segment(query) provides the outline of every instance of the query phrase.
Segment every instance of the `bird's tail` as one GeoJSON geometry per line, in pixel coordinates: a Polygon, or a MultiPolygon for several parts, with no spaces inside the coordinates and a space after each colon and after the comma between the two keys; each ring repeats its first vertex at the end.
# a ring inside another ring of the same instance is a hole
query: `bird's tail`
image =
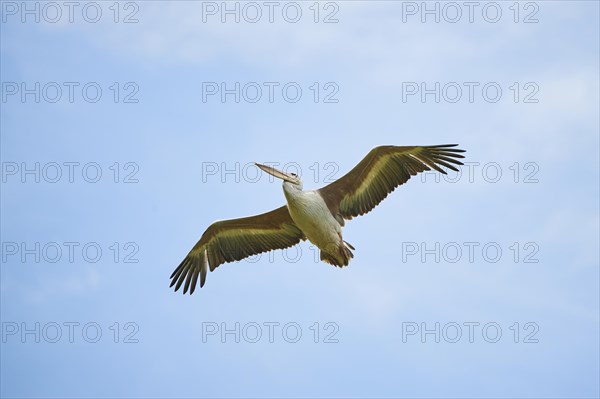
{"type": "Polygon", "coordinates": [[[320,259],[325,262],[332,265],[339,267],[347,266],[353,257],[352,250],[356,249],[352,245],[342,240],[341,245],[337,245],[329,251],[321,250],[320,255],[320,259]]]}

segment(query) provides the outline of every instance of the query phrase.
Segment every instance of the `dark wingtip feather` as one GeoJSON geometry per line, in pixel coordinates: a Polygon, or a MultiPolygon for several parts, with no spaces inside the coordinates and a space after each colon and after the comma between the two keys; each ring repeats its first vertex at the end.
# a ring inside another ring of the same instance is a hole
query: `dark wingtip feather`
{"type": "Polygon", "coordinates": [[[203,254],[202,253],[201,262],[201,267],[200,274],[201,272],[200,279],[200,287],[202,288],[204,285],[206,280],[207,272],[207,260],[205,255],[203,254]]]}
{"type": "Polygon", "coordinates": [[[173,278],[176,274],[181,266],[181,263],[172,273],[169,278],[172,279],[173,279],[173,278]]]}
{"type": "Polygon", "coordinates": [[[459,158],[465,158],[465,156],[457,153],[453,153],[439,152],[438,154],[442,156],[448,157],[459,158]]]}
{"type": "MultiPolygon", "coordinates": [[[[184,274],[184,270],[189,260],[187,256],[175,270],[172,274],[170,278],[172,279],[170,286],[171,288],[184,274]]],[[[176,292],[179,287],[179,286],[175,289],[176,292]]]]}
{"type": "Polygon", "coordinates": [[[194,272],[193,270],[188,270],[187,276],[185,282],[183,294],[186,294],[189,289],[192,279],[194,272]]]}
{"type": "Polygon", "coordinates": [[[457,172],[459,171],[456,167],[449,163],[439,159],[436,159],[435,161],[436,163],[441,165],[449,169],[457,172]]]}
{"type": "Polygon", "coordinates": [[[186,276],[186,273],[181,273],[178,278],[175,290],[176,291],[180,288],[184,281],[186,276]]]}
{"type": "Polygon", "coordinates": [[[170,287],[173,287],[177,281],[180,273],[181,273],[182,266],[183,262],[174,270],[170,277],[171,280],[170,287]]]}
{"type": "Polygon", "coordinates": [[[439,149],[440,151],[444,151],[458,153],[462,153],[467,151],[463,149],[453,148],[458,146],[458,144],[445,144],[443,145],[438,145],[426,146],[423,148],[432,149],[439,149]]]}
{"type": "Polygon", "coordinates": [[[193,273],[190,289],[190,296],[194,292],[196,287],[199,273],[199,271],[197,268],[193,273]]]}

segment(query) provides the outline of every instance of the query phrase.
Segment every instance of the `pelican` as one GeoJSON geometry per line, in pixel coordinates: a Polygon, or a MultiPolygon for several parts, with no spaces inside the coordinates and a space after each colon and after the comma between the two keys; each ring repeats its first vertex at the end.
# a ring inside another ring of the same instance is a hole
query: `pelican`
{"type": "Polygon", "coordinates": [[[175,286],[175,292],[184,284],[183,294],[193,293],[200,277],[200,287],[204,286],[208,270],[213,271],[221,264],[236,261],[264,252],[291,247],[306,239],[320,249],[320,260],[338,267],[347,266],[353,256],[354,247],[343,239],[342,231],[345,221],[369,212],[400,185],[419,173],[433,169],[446,175],[442,166],[454,171],[459,171],[454,165],[464,165],[458,159],[463,157],[464,150],[456,148],[456,144],[430,146],[380,146],[373,149],[348,173],[334,182],[320,189],[303,191],[303,185],[300,177],[293,173],[286,173],[265,165],[255,163],[258,168],[283,181],[283,190],[286,200],[286,205],[266,213],[243,218],[218,221],[209,226],[195,245],[171,275],[171,287],[175,286]]]}

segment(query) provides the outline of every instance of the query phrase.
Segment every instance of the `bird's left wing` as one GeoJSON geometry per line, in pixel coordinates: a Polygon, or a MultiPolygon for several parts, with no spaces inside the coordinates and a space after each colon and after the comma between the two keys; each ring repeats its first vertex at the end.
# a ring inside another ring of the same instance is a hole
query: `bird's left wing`
{"type": "Polygon", "coordinates": [[[203,234],[201,238],[171,275],[171,288],[174,284],[176,292],[185,281],[183,293],[187,293],[188,289],[193,293],[197,284],[198,277],[200,277],[200,288],[204,285],[208,268],[212,271],[221,264],[241,260],[247,257],[272,250],[290,247],[305,239],[303,232],[295,225],[288,211],[287,205],[266,213],[243,218],[220,221],[213,223],[203,234]]]}
{"type": "Polygon", "coordinates": [[[398,186],[405,183],[413,176],[421,172],[433,169],[441,173],[446,174],[442,166],[452,170],[459,171],[454,165],[462,165],[459,159],[465,157],[461,154],[464,150],[456,148],[455,144],[449,145],[421,146],[381,146],[373,149],[348,173],[336,181],[320,189],[319,192],[335,215],[347,219],[362,215],[370,211],[398,186]]]}

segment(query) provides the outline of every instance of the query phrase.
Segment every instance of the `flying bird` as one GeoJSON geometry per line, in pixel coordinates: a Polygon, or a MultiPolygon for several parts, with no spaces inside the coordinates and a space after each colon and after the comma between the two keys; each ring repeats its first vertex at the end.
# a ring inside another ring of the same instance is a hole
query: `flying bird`
{"type": "Polygon", "coordinates": [[[283,180],[283,189],[287,204],[270,212],[243,218],[218,221],[209,226],[196,244],[171,275],[171,287],[175,285],[175,292],[184,284],[183,293],[193,293],[200,277],[200,287],[204,286],[208,270],[213,271],[221,264],[236,261],[264,252],[291,247],[306,239],[319,248],[321,261],[340,267],[347,266],[353,254],[354,247],[342,239],[342,231],[345,221],[369,212],[399,186],[420,172],[434,170],[446,175],[442,166],[454,171],[459,171],[454,165],[464,165],[459,161],[464,151],[452,144],[431,146],[380,146],[373,149],[348,173],[334,182],[320,189],[303,191],[302,181],[296,174],[283,172],[269,166],[256,163],[257,167],[269,174],[283,180]]]}

